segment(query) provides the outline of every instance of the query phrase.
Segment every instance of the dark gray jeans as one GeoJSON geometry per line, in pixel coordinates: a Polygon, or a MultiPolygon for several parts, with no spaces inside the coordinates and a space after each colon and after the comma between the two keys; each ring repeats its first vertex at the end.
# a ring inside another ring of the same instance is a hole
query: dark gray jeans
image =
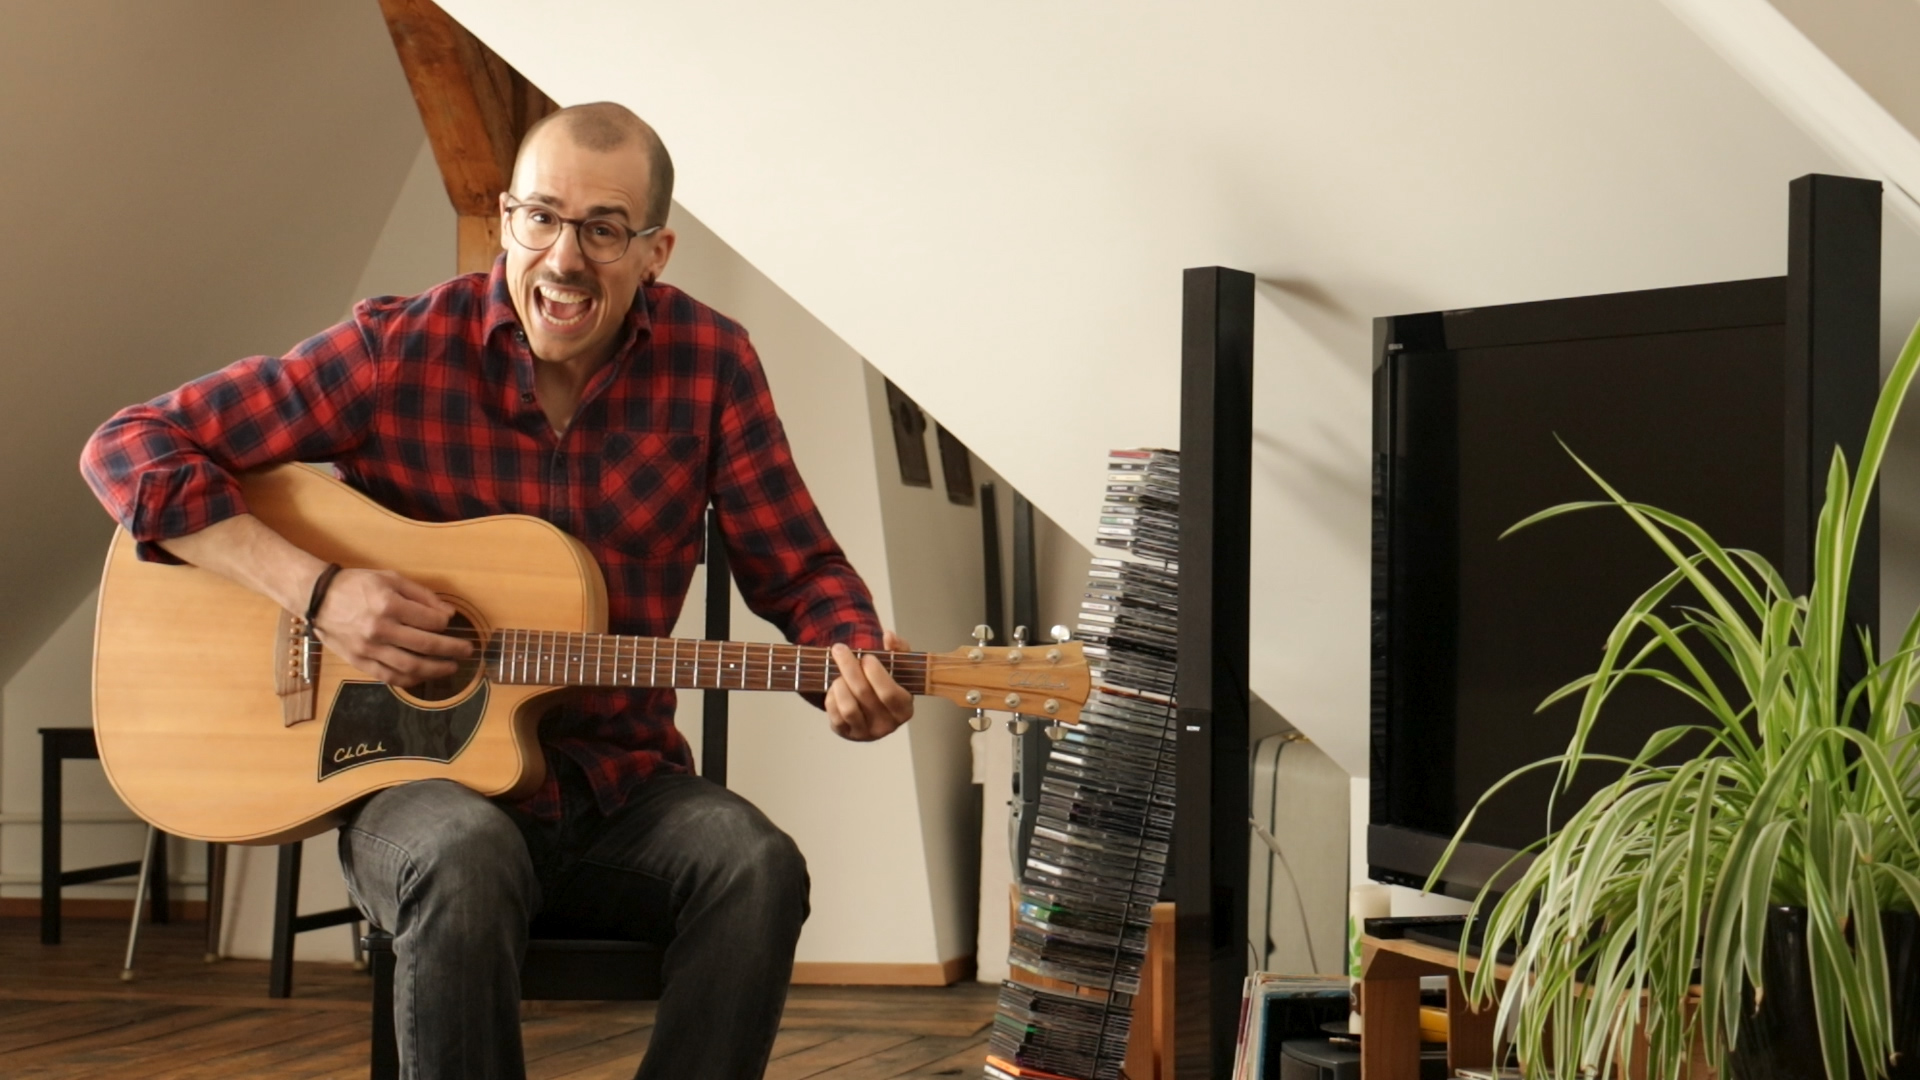
{"type": "Polygon", "coordinates": [[[764,1073],[785,1001],[795,945],[808,912],[806,863],[792,840],[742,797],[698,777],[668,776],[648,780],[611,819],[600,816],[580,774],[562,766],[565,817],[555,825],[527,820],[450,781],[425,781],[388,789],[367,800],[340,833],[340,854],[349,892],[369,920],[393,934],[396,965],[395,1020],[403,1076],[409,1080],[519,1080],[525,1073],[520,1034],[518,969],[533,920],[571,933],[665,944],[665,986],[638,1079],[702,1077],[757,1078],[764,1073]]]}

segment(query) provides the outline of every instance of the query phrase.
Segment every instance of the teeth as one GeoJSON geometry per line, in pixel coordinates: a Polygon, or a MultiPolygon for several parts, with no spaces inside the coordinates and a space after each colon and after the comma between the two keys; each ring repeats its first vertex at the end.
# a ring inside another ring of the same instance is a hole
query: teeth
{"type": "Polygon", "coordinates": [[[571,304],[584,302],[589,299],[588,293],[580,292],[574,292],[543,284],[536,287],[538,291],[552,301],[563,304],[571,304]]]}

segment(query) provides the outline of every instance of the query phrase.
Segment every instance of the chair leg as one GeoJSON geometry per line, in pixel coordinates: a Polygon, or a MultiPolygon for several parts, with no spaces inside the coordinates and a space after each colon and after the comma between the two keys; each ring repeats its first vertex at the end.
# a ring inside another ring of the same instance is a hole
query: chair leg
{"type": "Polygon", "coordinates": [[[153,860],[153,869],[149,895],[151,907],[150,914],[151,921],[156,924],[166,924],[170,922],[170,877],[168,861],[168,835],[162,832],[157,834],[153,860]]]}
{"type": "Polygon", "coordinates": [[[134,976],[134,959],[140,928],[141,906],[149,891],[156,853],[165,842],[165,836],[149,824],[147,831],[140,871],[133,900],[128,941],[122,970],[120,977],[122,981],[132,981],[134,976]]]}
{"type": "Polygon", "coordinates": [[[302,842],[296,842],[279,846],[277,881],[269,985],[270,998],[287,998],[291,996],[295,934],[294,923],[297,913],[301,871],[302,842]]]}
{"type": "Polygon", "coordinates": [[[400,1074],[394,1011],[394,980],[395,956],[391,946],[387,948],[370,950],[373,985],[370,1080],[399,1080],[400,1074]]]}
{"type": "Polygon", "coordinates": [[[41,912],[41,943],[50,945],[59,944],[61,939],[62,807],[62,760],[58,754],[55,740],[43,734],[41,912]]]}
{"type": "Polygon", "coordinates": [[[204,960],[210,963],[219,960],[221,947],[220,938],[222,932],[227,852],[227,845],[209,842],[208,846],[207,867],[207,934],[204,960]]]}

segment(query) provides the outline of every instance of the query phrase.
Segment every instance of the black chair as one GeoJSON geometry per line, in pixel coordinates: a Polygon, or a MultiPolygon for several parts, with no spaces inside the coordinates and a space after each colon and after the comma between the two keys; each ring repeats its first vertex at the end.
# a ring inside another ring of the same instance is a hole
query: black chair
{"type": "Polygon", "coordinates": [[[303,846],[300,841],[278,847],[277,877],[268,992],[270,998],[290,998],[292,991],[294,944],[296,934],[339,925],[351,925],[355,968],[364,968],[362,952],[364,939],[359,932],[359,924],[365,920],[363,914],[353,905],[304,915],[298,913],[303,846]]]}
{"type": "MultiPolygon", "coordinates": [[[[142,901],[150,899],[152,923],[169,923],[167,835],[149,826],[143,859],[63,871],[63,762],[70,760],[98,760],[99,754],[94,730],[89,727],[50,727],[38,729],[43,740],[41,939],[44,944],[60,944],[62,928],[61,895],[63,887],[132,876],[140,879],[133,903],[136,913],[142,901]]],[[[293,941],[296,934],[335,925],[354,924],[355,966],[360,966],[359,910],[349,907],[305,915],[297,914],[301,849],[298,843],[280,847],[268,996],[283,999],[291,995],[293,941]]],[[[206,961],[217,961],[223,912],[226,844],[208,843],[206,961]]],[[[131,930],[121,979],[131,980],[138,927],[137,918],[131,930]]]]}
{"type": "MultiPolygon", "coordinates": [[[[92,727],[46,727],[38,729],[42,739],[42,797],[41,940],[43,944],[60,944],[62,929],[62,893],[63,887],[141,875],[142,861],[138,860],[63,871],[63,763],[68,760],[98,760],[99,752],[92,727]]],[[[168,923],[170,914],[166,888],[156,888],[152,895],[151,917],[154,923],[168,923]]],[[[153,848],[152,869],[158,881],[165,882],[167,873],[165,837],[153,848]]]]}
{"type": "MultiPolygon", "coordinates": [[[[663,986],[664,949],[647,943],[547,936],[547,929],[535,922],[520,975],[522,1000],[656,1001],[663,986]]],[[[394,1012],[394,958],[391,934],[375,926],[362,941],[374,977],[371,1080],[397,1080],[400,1074],[394,1012]]],[[[706,638],[723,641],[730,637],[731,582],[715,513],[709,510],[705,556],[707,568],[706,638]]],[[[725,690],[703,691],[701,774],[717,784],[726,785],[728,702],[725,690]]]]}

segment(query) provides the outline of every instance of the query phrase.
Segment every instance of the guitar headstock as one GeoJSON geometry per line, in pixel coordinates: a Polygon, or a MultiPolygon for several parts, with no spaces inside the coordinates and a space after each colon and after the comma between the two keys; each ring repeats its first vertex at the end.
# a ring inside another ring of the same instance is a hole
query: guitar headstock
{"type": "Polygon", "coordinates": [[[1024,641],[1024,628],[1017,629],[1013,646],[992,648],[984,643],[993,636],[987,627],[975,627],[975,646],[927,655],[927,693],[947,699],[974,710],[974,729],[985,730],[987,710],[1013,713],[1016,730],[1024,730],[1028,718],[1048,724],[1048,733],[1057,738],[1065,731],[1060,725],[1076,723],[1091,691],[1091,677],[1080,643],[1067,641],[1064,627],[1056,627],[1052,643],[1028,645],[1024,641]]]}

